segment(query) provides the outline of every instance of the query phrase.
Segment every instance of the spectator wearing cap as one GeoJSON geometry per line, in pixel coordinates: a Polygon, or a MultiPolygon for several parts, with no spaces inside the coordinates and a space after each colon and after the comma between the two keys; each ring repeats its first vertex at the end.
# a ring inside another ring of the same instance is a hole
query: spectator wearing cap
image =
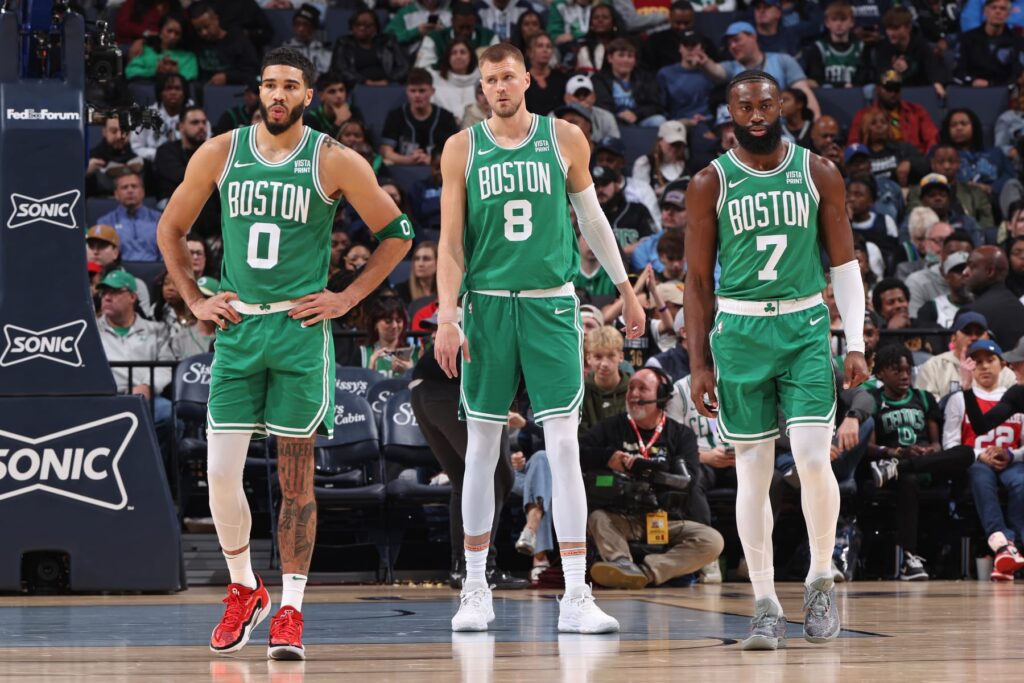
{"type": "Polygon", "coordinates": [[[592,149],[594,145],[593,138],[593,130],[591,114],[587,109],[576,103],[569,105],[563,105],[557,108],[552,112],[552,116],[567,121],[580,128],[591,143],[592,149]]]}
{"type": "Polygon", "coordinates": [[[160,217],[160,212],[145,206],[143,200],[145,193],[141,176],[135,173],[127,173],[118,177],[115,182],[114,198],[118,203],[117,207],[98,219],[98,223],[114,226],[121,239],[121,254],[127,261],[160,261],[161,257],[156,241],[156,227],[160,217]]]}
{"type": "Polygon", "coordinates": [[[224,111],[213,128],[214,135],[219,135],[241,127],[251,125],[252,120],[259,108],[259,79],[254,77],[246,85],[245,89],[239,95],[242,99],[241,103],[224,111]]]}
{"type": "Polygon", "coordinates": [[[379,86],[404,82],[409,68],[409,59],[393,34],[381,32],[380,19],[372,9],[362,8],[351,14],[348,23],[349,34],[337,38],[332,55],[329,70],[344,79],[346,83],[379,86]]]}
{"type": "Polygon", "coordinates": [[[901,142],[909,144],[916,148],[919,153],[924,154],[938,141],[938,129],[925,108],[919,104],[903,100],[901,96],[905,82],[899,72],[893,69],[882,71],[877,81],[878,85],[875,91],[875,101],[869,106],[856,112],[850,128],[849,142],[863,142],[870,145],[863,119],[869,114],[875,116],[880,109],[886,125],[889,130],[888,139],[897,143],[901,142]]]}
{"type": "MultiPolygon", "coordinates": [[[[696,15],[693,4],[688,0],[677,0],[670,6],[669,25],[666,29],[652,33],[648,37],[643,46],[643,58],[640,63],[656,72],[662,68],[678,63],[680,58],[680,45],[683,34],[689,30],[696,30],[696,15]]],[[[713,42],[705,36],[698,36],[704,48],[705,53],[713,58],[717,56],[716,48],[713,42]]]]}
{"type": "Polygon", "coordinates": [[[441,58],[436,71],[430,70],[436,92],[432,100],[434,104],[453,113],[460,125],[466,109],[474,104],[476,99],[476,87],[480,80],[476,50],[470,42],[462,38],[455,38],[448,45],[441,58]]]}
{"type": "Polygon", "coordinates": [[[188,12],[193,30],[201,42],[197,50],[200,82],[212,85],[245,84],[250,82],[259,74],[259,65],[256,49],[245,32],[234,24],[228,23],[229,29],[225,29],[217,12],[210,3],[200,1],[189,5],[188,12]]]}
{"type": "MultiPolygon", "coordinates": [[[[984,25],[986,19],[985,10],[989,0],[966,0],[962,5],[960,16],[960,30],[963,35],[984,25]]],[[[1006,21],[1006,26],[1013,30],[1024,29],[1024,0],[1012,0],[1006,21]]]]}
{"type": "Polygon", "coordinates": [[[597,165],[607,166],[615,170],[625,177],[625,196],[628,201],[640,203],[647,207],[660,230],[661,224],[658,213],[658,201],[657,196],[649,184],[640,181],[626,175],[625,144],[620,138],[606,137],[599,140],[594,147],[593,160],[597,165]]]}
{"type": "Polygon", "coordinates": [[[122,172],[126,167],[137,172],[142,172],[144,162],[132,148],[128,131],[122,128],[118,116],[108,116],[105,121],[102,132],[102,139],[89,153],[88,165],[86,171],[86,181],[87,195],[111,195],[114,185],[114,178],[118,172],[122,172]]]}
{"type": "Polygon", "coordinates": [[[960,309],[972,300],[963,278],[963,274],[969,257],[969,252],[958,251],[952,253],[939,265],[949,292],[935,297],[920,307],[917,313],[918,324],[922,327],[932,327],[951,328],[960,309]]]}
{"type": "MultiPolygon", "coordinates": [[[[96,264],[102,272],[111,272],[115,270],[123,270],[120,248],[120,237],[117,232],[112,226],[103,224],[95,224],[86,233],[87,259],[90,264],[96,264]]],[[[153,311],[147,286],[140,278],[135,277],[135,290],[139,303],[139,308],[148,315],[153,311]]]]}
{"type": "Polygon", "coordinates": [[[174,73],[158,75],[155,83],[156,101],[148,107],[160,121],[160,127],[156,130],[147,127],[130,133],[131,148],[146,162],[153,162],[157,149],[160,145],[177,139],[179,118],[185,108],[193,104],[187,96],[187,82],[181,75],[174,73]]]}
{"type": "Polygon", "coordinates": [[[399,43],[409,55],[415,55],[423,42],[424,37],[437,30],[452,26],[452,12],[450,8],[450,3],[446,0],[413,0],[395,12],[384,29],[385,32],[394,35],[399,43]]]}
{"type": "Polygon", "coordinates": [[[871,150],[863,144],[855,143],[848,146],[842,153],[840,168],[844,169],[844,175],[849,178],[858,175],[872,175],[875,182],[877,195],[874,209],[877,213],[887,215],[897,220],[903,215],[905,208],[905,202],[902,190],[898,183],[883,175],[877,175],[873,173],[873,162],[871,150]]]}
{"type": "Polygon", "coordinates": [[[945,84],[947,77],[942,60],[938,58],[921,35],[913,32],[913,14],[906,6],[893,6],[883,15],[884,38],[868,46],[865,51],[861,69],[857,77],[857,82],[864,83],[876,82],[886,71],[893,70],[901,77],[902,84],[907,87],[932,85],[940,99],[945,97],[945,84]]]}
{"type": "Polygon", "coordinates": [[[952,226],[941,221],[932,209],[922,206],[912,209],[907,218],[907,232],[909,239],[908,261],[898,264],[895,276],[905,280],[910,274],[934,265],[941,264],[941,252],[945,238],[953,232],[952,226]]]}
{"type": "Polygon", "coordinates": [[[613,113],[619,121],[627,125],[654,127],[660,126],[665,120],[658,83],[650,73],[637,67],[637,53],[635,45],[627,39],[617,38],[609,43],[606,58],[608,68],[593,75],[592,80],[596,95],[596,105],[613,113]]]}
{"type": "Polygon", "coordinates": [[[163,16],[155,33],[140,38],[134,42],[129,51],[129,61],[125,67],[124,75],[127,80],[142,79],[152,79],[160,74],[175,73],[179,74],[188,81],[194,81],[198,75],[198,67],[195,53],[189,50],[183,49],[184,26],[181,16],[168,13],[163,16]]]}
{"type": "MultiPolygon", "coordinates": [[[[661,240],[670,233],[680,238],[684,236],[687,223],[687,214],[685,205],[686,183],[682,181],[676,181],[667,185],[660,202],[660,216],[663,230],[649,237],[644,238],[637,246],[631,257],[631,263],[633,270],[638,272],[648,265],[652,266],[657,274],[665,273],[666,267],[659,254],[661,240]]],[[[677,257],[681,270],[683,258],[682,250],[678,250],[673,247],[671,255],[677,257]]],[[[676,275],[673,279],[682,280],[682,274],[673,269],[672,275],[676,275]]]]}
{"type": "Polygon", "coordinates": [[[686,120],[694,124],[710,115],[708,97],[716,82],[723,79],[723,73],[718,66],[705,51],[699,35],[691,28],[680,34],[679,59],[677,63],[664,67],[657,72],[656,80],[661,92],[662,101],[671,119],[686,120]]]}
{"type": "MultiPolygon", "coordinates": [[[[168,343],[171,354],[175,360],[181,360],[190,356],[209,352],[215,340],[217,326],[212,321],[196,320],[194,316],[185,318],[175,316],[177,324],[168,328],[168,343]]],[[[200,276],[196,282],[198,287],[203,296],[210,297],[216,295],[220,290],[219,280],[210,276],[200,276]]],[[[180,298],[175,289],[171,278],[167,277],[163,283],[162,292],[165,299],[169,296],[180,298]],[[170,284],[171,292],[167,291],[170,284]]]]}
{"type": "Polygon", "coordinates": [[[982,231],[975,220],[963,213],[956,202],[954,191],[945,176],[940,173],[929,173],[921,179],[919,184],[920,192],[920,204],[932,209],[943,222],[947,222],[955,229],[963,229],[970,237],[976,246],[984,242],[982,231]]]}
{"type": "Polygon", "coordinates": [[[464,2],[456,2],[451,11],[451,26],[433,31],[425,36],[418,50],[414,66],[425,69],[432,68],[437,69],[440,60],[453,40],[460,38],[470,43],[474,50],[481,50],[499,42],[493,31],[481,25],[478,17],[471,4],[464,2]]]}
{"type": "MultiPolygon", "coordinates": [[[[135,278],[125,271],[116,270],[108,273],[96,288],[101,294],[101,315],[97,322],[102,344],[108,361],[160,361],[173,360],[167,340],[166,331],[162,324],[144,319],[136,313],[137,294],[135,278]]],[[[149,377],[143,370],[135,369],[132,374],[132,382],[130,386],[128,368],[111,368],[119,393],[141,394],[149,400],[162,392],[171,379],[170,370],[166,368],[155,369],[153,377],[153,385],[148,383],[149,377]],[[138,381],[144,374],[147,382],[138,381]]]]}
{"type": "MultiPolygon", "coordinates": [[[[951,231],[943,243],[939,256],[939,262],[929,267],[910,274],[905,280],[910,293],[909,310],[910,317],[917,319],[924,304],[951,293],[946,270],[961,265],[966,265],[967,257],[973,249],[973,245],[968,234],[962,231],[951,231]],[[963,257],[951,260],[953,256],[958,254],[963,257]]],[[[966,291],[953,295],[958,299],[957,306],[966,303],[961,295],[969,296],[966,291]]],[[[962,285],[962,267],[957,280],[962,285]]],[[[943,310],[948,313],[946,302],[942,302],[943,310]]],[[[949,227],[942,222],[935,225],[949,227]]],[[[937,231],[943,232],[941,227],[937,231]]]]}
{"type": "Polygon", "coordinates": [[[524,103],[529,111],[541,115],[548,115],[561,106],[564,102],[568,76],[559,69],[553,69],[551,64],[555,48],[551,37],[546,32],[539,32],[528,38],[525,56],[531,79],[530,87],[526,91],[524,103]]]}
{"type": "MultiPolygon", "coordinates": [[[[929,393],[939,401],[952,392],[961,390],[960,359],[971,345],[980,339],[990,339],[988,328],[989,324],[986,317],[977,313],[961,312],[955,318],[951,326],[952,336],[949,350],[935,356],[924,363],[918,369],[914,383],[915,388],[929,393]]],[[[1005,372],[1001,372],[999,378],[999,386],[1010,387],[1015,383],[1014,372],[1004,368],[1005,372]]]]}
{"type": "Polygon", "coordinates": [[[650,186],[655,193],[663,193],[668,184],[677,180],[688,182],[690,177],[687,167],[687,146],[688,130],[680,121],[670,120],[659,126],[658,138],[652,151],[646,155],[637,158],[634,163],[632,175],[636,182],[650,186]]]}
{"type": "Polygon", "coordinates": [[[515,34],[517,25],[520,18],[526,12],[533,11],[533,6],[526,0],[477,0],[473,5],[482,26],[492,31],[497,37],[499,41],[509,42],[515,34]]]}
{"type": "Polygon", "coordinates": [[[610,137],[618,138],[621,136],[615,116],[611,112],[596,105],[597,99],[591,77],[585,74],[576,74],[569,79],[566,85],[564,100],[566,104],[576,104],[585,108],[590,112],[593,128],[592,133],[595,139],[610,137]]]}
{"type": "Polygon", "coordinates": [[[595,3],[591,0],[555,0],[551,3],[547,18],[546,31],[558,46],[579,41],[585,36],[589,29],[591,12],[595,3]]]}
{"type": "Polygon", "coordinates": [[[974,301],[966,306],[965,310],[973,311],[985,315],[994,339],[1001,347],[1014,348],[1024,334],[1024,305],[1005,285],[1008,272],[1008,261],[1005,252],[997,246],[986,245],[976,249],[971,253],[964,276],[968,288],[974,296],[974,301]]]}
{"type": "Polygon", "coordinates": [[[380,151],[385,161],[392,164],[409,165],[429,164],[433,151],[442,149],[445,141],[460,130],[452,113],[432,104],[431,99],[434,95],[433,80],[430,73],[423,69],[415,68],[410,71],[406,86],[406,103],[388,113],[382,131],[380,151]]]}
{"type": "Polygon", "coordinates": [[[985,0],[983,12],[985,21],[981,26],[966,32],[960,37],[959,54],[954,79],[956,83],[978,87],[1006,86],[1015,82],[1020,74],[1024,65],[1024,40],[1007,26],[1011,5],[1010,0],[985,0]]]}
{"type": "MultiPolygon", "coordinates": [[[[948,143],[939,143],[929,151],[930,176],[938,174],[945,179],[951,196],[954,212],[962,213],[972,218],[976,223],[984,228],[995,227],[995,222],[992,205],[988,195],[979,187],[960,181],[959,173],[961,165],[959,153],[953,145],[948,143]]],[[[923,179],[918,190],[911,189],[907,199],[909,208],[921,204],[924,188],[923,179]]]]}
{"type": "Polygon", "coordinates": [[[578,273],[573,277],[574,288],[584,290],[591,297],[605,297],[612,300],[617,294],[618,290],[590,247],[581,234],[577,239],[580,256],[580,265],[578,273]]]}
{"type": "Polygon", "coordinates": [[[843,0],[838,0],[829,4],[825,9],[824,20],[826,35],[816,41],[803,52],[803,61],[806,74],[815,87],[825,87],[846,88],[855,85],[854,79],[864,51],[864,43],[853,33],[854,17],[852,7],[843,0]]]}
{"type": "Polygon", "coordinates": [[[611,226],[620,247],[627,256],[631,256],[639,240],[653,234],[656,230],[655,223],[648,210],[644,205],[626,200],[624,192],[625,183],[622,175],[618,171],[606,166],[595,166],[592,170],[592,175],[599,202],[611,226]]]}
{"type": "Polygon", "coordinates": [[[800,42],[798,32],[791,30],[782,30],[781,23],[783,14],[781,0],[756,0],[752,4],[754,12],[754,22],[757,32],[757,40],[762,51],[782,53],[794,56],[800,51],[800,42]]]}
{"type": "MultiPolygon", "coordinates": [[[[283,44],[301,53],[311,61],[315,70],[315,78],[329,70],[331,62],[331,49],[321,41],[315,39],[317,33],[321,28],[321,22],[323,10],[307,2],[303,2],[298,8],[293,16],[292,23],[292,38],[283,44]]],[[[270,0],[278,2],[283,2],[291,5],[291,0],[270,0]]]]}
{"type": "Polygon", "coordinates": [[[718,140],[718,155],[738,147],[738,142],[734,130],[734,124],[727,104],[723,104],[718,107],[714,123],[714,134],[718,140]]]}
{"type": "Polygon", "coordinates": [[[342,125],[354,119],[362,122],[363,116],[359,108],[350,103],[350,89],[348,84],[341,76],[336,73],[328,71],[317,78],[315,87],[320,101],[318,106],[307,109],[304,113],[304,123],[312,129],[323,132],[332,137],[336,137],[342,125]]]}
{"type": "Polygon", "coordinates": [[[647,360],[644,367],[653,367],[664,371],[672,380],[674,385],[690,374],[690,362],[686,344],[685,317],[681,302],[682,294],[682,285],[665,284],[658,287],[665,287],[665,301],[679,301],[674,317],[673,327],[678,340],[672,347],[653,356],[647,360]],[[678,296],[669,291],[668,287],[673,287],[679,292],[678,296]]]}
{"type": "Polygon", "coordinates": [[[891,216],[875,212],[874,208],[877,198],[877,188],[874,178],[869,175],[852,175],[846,183],[846,203],[852,229],[867,241],[877,246],[882,253],[885,272],[893,272],[896,263],[904,257],[899,248],[899,236],[897,224],[891,216]]]}

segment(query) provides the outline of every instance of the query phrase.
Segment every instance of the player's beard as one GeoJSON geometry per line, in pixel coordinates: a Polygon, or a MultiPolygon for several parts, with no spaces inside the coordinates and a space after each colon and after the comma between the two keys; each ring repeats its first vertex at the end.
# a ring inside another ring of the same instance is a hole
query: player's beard
{"type": "Polygon", "coordinates": [[[503,112],[499,111],[496,107],[492,106],[491,108],[494,115],[503,118],[510,118],[516,115],[523,104],[523,98],[517,103],[512,104],[510,109],[507,109],[503,112]]]}
{"type": "Polygon", "coordinates": [[[263,122],[267,131],[273,135],[277,136],[283,133],[292,127],[303,115],[305,106],[301,103],[294,108],[288,111],[288,115],[284,122],[276,123],[269,120],[269,115],[267,107],[260,100],[259,108],[263,122]]]}
{"type": "Polygon", "coordinates": [[[767,131],[764,136],[755,136],[750,131],[751,126],[743,126],[738,123],[734,122],[734,133],[741,147],[754,154],[762,155],[771,153],[777,148],[781,141],[783,132],[781,116],[774,123],[766,125],[767,131]]]}

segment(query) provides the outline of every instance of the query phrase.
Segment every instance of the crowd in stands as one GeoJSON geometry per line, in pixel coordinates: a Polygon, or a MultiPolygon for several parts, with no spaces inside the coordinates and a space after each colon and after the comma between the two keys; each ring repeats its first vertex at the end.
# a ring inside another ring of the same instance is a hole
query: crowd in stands
{"type": "MultiPolygon", "coordinates": [[[[625,586],[660,584],[694,572],[718,581],[718,556],[735,531],[707,500],[735,488],[734,451],[690,402],[682,291],[685,284],[686,187],[693,173],[738,144],[724,99],[724,83],[745,69],[763,69],[779,80],[785,139],[830,159],[847,180],[847,206],[867,297],[865,328],[872,381],[862,388],[842,389],[843,326],[829,289],[823,293],[830,308],[839,393],[832,464],[845,492],[862,502],[893,490],[896,513],[887,520],[903,553],[901,579],[928,578],[918,541],[922,490],[970,480],[984,529],[980,552],[1010,552],[1024,519],[1002,520],[996,492],[1000,481],[1016,502],[1024,470],[1019,414],[984,439],[972,432],[964,407],[961,372],[973,364],[977,397],[989,408],[1014,382],[1024,383],[1024,175],[1024,3],[1019,0],[610,0],[348,0],[125,0],[106,3],[105,11],[126,51],[125,81],[105,88],[111,98],[148,83],[160,130],[125,131],[115,117],[96,122],[85,174],[88,197],[108,200],[103,215],[92,215],[85,241],[103,343],[111,360],[178,360],[211,347],[216,330],[194,319],[165,274],[146,282],[122,270],[161,260],[154,237],[161,208],[181,181],[189,159],[206,138],[260,121],[258,64],[268,46],[285,44],[303,52],[317,68],[316,98],[304,121],[363,154],[400,208],[415,219],[417,239],[408,261],[367,303],[335,323],[337,363],[374,369],[384,377],[406,376],[430,357],[429,328],[436,306],[437,241],[440,227],[440,153],[448,137],[490,115],[478,83],[478,53],[501,40],[523,49],[531,79],[525,104],[532,113],[557,117],[579,126],[591,141],[594,183],[651,326],[642,338],[625,341],[615,287],[582,239],[576,287],[582,303],[587,378],[580,431],[585,470],[627,471],[634,457],[661,457],[688,470],[693,482],[686,504],[671,509],[670,551],[633,560],[629,543],[642,537],[642,519],[612,510],[596,510],[589,523],[602,564],[594,580],[625,586]],[[625,416],[629,401],[658,397],[664,382],[672,386],[671,398],[656,404],[672,426],[655,448],[623,452],[621,443],[648,439],[660,416],[639,420],[635,440],[625,416]],[[982,119],[974,108],[947,104],[966,89],[999,100],[1001,109],[982,119]],[[360,93],[405,88],[391,110],[361,107],[360,93]],[[203,96],[217,86],[236,89],[235,105],[210,115],[203,96]],[[271,12],[291,16],[290,35],[274,34],[271,12]],[[833,103],[842,91],[859,95],[855,109],[840,111],[833,103]],[[343,10],[348,18],[326,42],[326,18],[343,10]]],[[[510,413],[511,460],[527,514],[518,549],[534,557],[534,582],[548,569],[550,482],[542,442],[524,393],[510,413]]],[[[331,289],[345,288],[377,245],[367,225],[342,201],[331,238],[331,289]]],[[[219,199],[212,197],[187,240],[205,293],[217,291],[220,252],[219,199]]],[[[779,439],[773,509],[799,493],[786,438],[779,439]]],[[[122,390],[166,398],[168,377],[158,376],[152,386],[119,380],[122,390]]]]}

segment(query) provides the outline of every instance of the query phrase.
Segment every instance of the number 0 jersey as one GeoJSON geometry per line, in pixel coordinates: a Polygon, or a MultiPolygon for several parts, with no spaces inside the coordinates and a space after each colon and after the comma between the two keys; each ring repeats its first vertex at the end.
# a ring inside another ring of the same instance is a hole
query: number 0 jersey
{"type": "Polygon", "coordinates": [[[722,268],[717,292],[719,296],[742,300],[782,300],[802,298],[819,293],[826,287],[820,254],[818,218],[819,196],[810,175],[810,152],[792,143],[784,143],[787,148],[785,158],[775,170],[763,172],[754,170],[742,163],[732,150],[711,162],[719,177],[720,190],[717,206],[719,259],[722,268]]]}
{"type": "Polygon", "coordinates": [[[300,297],[324,289],[328,280],[330,257],[330,237],[337,203],[326,195],[319,181],[318,166],[324,135],[306,127],[299,143],[289,156],[276,163],[267,162],[256,148],[256,125],[232,130],[230,151],[219,182],[224,252],[222,264],[221,283],[222,290],[236,292],[242,302],[254,304],[272,303],[300,297]]]}
{"type": "Polygon", "coordinates": [[[558,287],[572,280],[579,270],[579,254],[570,218],[566,187],[567,170],[558,147],[553,119],[534,114],[530,131],[522,143],[510,149],[498,146],[485,120],[469,128],[469,148],[466,169],[467,186],[464,239],[466,286],[472,290],[506,290],[517,291],[558,287]]]}

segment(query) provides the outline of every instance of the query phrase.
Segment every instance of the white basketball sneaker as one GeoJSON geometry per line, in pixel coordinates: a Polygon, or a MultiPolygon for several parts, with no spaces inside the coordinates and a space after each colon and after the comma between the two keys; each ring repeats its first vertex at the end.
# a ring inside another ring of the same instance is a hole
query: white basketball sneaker
{"type": "Polygon", "coordinates": [[[477,581],[466,581],[463,586],[460,596],[460,606],[458,612],[452,619],[452,631],[458,632],[473,631],[486,631],[489,623],[495,619],[492,604],[492,592],[485,582],[477,581]]]}
{"type": "Polygon", "coordinates": [[[590,586],[583,585],[566,592],[560,602],[560,613],[558,625],[558,631],[565,633],[595,634],[619,632],[619,624],[617,620],[604,612],[596,605],[590,586]]]}

